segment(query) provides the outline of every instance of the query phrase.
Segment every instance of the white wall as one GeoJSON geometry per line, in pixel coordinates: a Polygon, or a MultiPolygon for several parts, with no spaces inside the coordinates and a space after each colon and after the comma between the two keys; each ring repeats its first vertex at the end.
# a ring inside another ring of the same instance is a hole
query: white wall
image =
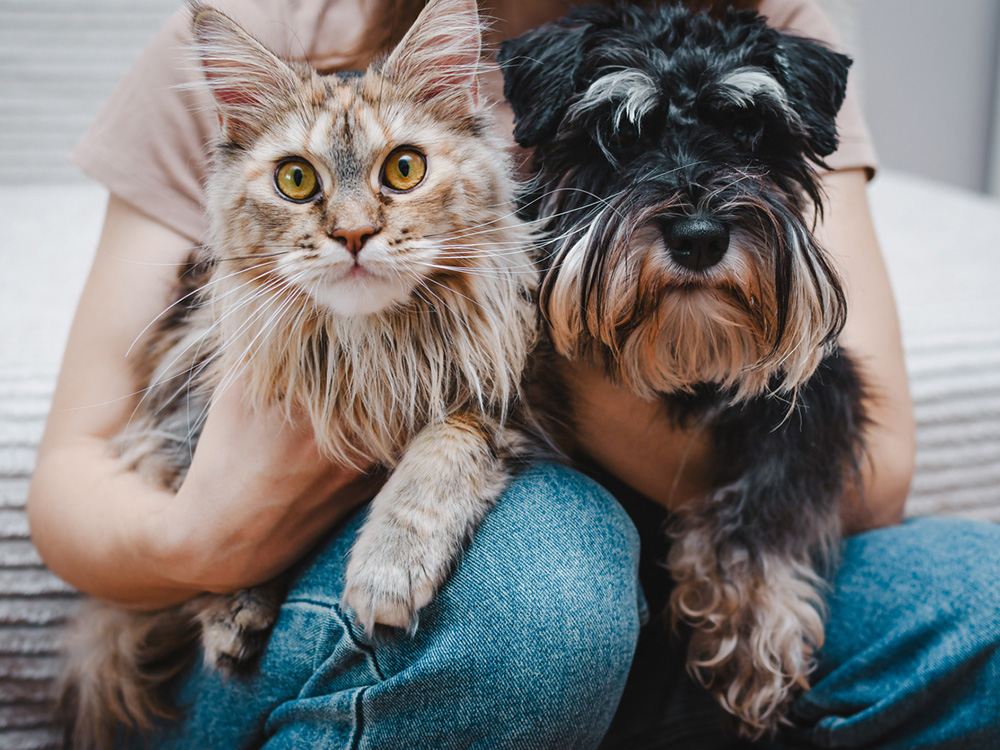
{"type": "Polygon", "coordinates": [[[995,136],[998,131],[994,116],[998,68],[998,39],[1000,35],[1000,3],[995,0],[863,0],[858,3],[857,36],[863,68],[863,102],[881,160],[885,166],[927,176],[973,190],[985,190],[989,187],[995,136]]]}

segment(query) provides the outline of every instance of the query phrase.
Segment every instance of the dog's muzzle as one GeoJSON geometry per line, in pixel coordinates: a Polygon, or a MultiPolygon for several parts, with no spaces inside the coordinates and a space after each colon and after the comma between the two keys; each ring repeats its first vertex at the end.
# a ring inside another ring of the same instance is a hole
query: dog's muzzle
{"type": "Polygon", "coordinates": [[[719,263],[727,251],[729,245],[730,235],[728,227],[720,221],[703,215],[694,215],[670,221],[663,226],[663,233],[666,247],[672,259],[681,266],[696,271],[704,270],[719,263]]]}

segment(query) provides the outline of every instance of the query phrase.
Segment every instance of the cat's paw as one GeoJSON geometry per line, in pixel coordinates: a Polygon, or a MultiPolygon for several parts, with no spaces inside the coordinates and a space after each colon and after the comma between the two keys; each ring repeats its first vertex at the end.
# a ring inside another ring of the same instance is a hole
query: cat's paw
{"type": "Polygon", "coordinates": [[[352,552],[346,575],[343,602],[355,612],[357,620],[369,635],[375,634],[377,625],[403,629],[411,633],[416,630],[419,610],[430,602],[444,578],[445,565],[431,566],[426,558],[421,559],[417,552],[417,544],[407,544],[406,539],[397,539],[395,543],[367,542],[364,532],[352,552]],[[431,572],[435,566],[440,570],[437,574],[431,572]]]}
{"type": "Polygon", "coordinates": [[[276,601],[272,593],[258,587],[238,591],[230,595],[211,597],[208,604],[197,614],[202,626],[202,639],[206,662],[221,671],[228,673],[238,672],[249,667],[258,659],[265,649],[270,632],[279,616],[280,600],[276,601]]]}

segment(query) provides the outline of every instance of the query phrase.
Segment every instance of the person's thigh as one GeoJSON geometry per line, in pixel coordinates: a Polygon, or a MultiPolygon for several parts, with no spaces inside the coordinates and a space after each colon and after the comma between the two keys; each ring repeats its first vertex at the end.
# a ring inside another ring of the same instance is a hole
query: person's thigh
{"type": "Polygon", "coordinates": [[[811,690],[795,704],[796,721],[809,729],[798,737],[809,746],[863,748],[961,748],[965,750],[1000,748],[1000,525],[941,518],[925,518],[855,536],[846,541],[843,558],[829,600],[827,635],[811,690]]]}
{"type": "Polygon", "coordinates": [[[421,615],[416,633],[371,641],[339,602],[349,550],[364,518],[364,511],[339,530],[302,571],[292,587],[259,668],[251,675],[228,679],[200,668],[185,677],[178,693],[186,708],[186,721],[162,723],[150,737],[149,747],[388,748],[564,748],[573,750],[596,747],[612,716],[630,667],[638,631],[638,539],[631,521],[613,498],[593,482],[565,468],[542,463],[519,475],[483,522],[444,587],[421,615]]]}

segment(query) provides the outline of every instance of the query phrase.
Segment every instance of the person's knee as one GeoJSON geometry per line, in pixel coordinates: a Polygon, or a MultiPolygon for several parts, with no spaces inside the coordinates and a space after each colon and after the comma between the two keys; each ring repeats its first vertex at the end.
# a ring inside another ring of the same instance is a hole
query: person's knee
{"type": "MultiPolygon", "coordinates": [[[[941,624],[951,621],[960,626],[979,621],[983,616],[1000,608],[1000,588],[995,584],[1000,578],[1000,525],[950,518],[921,518],[893,527],[871,531],[848,540],[841,569],[836,579],[832,601],[834,618],[845,621],[844,632],[857,634],[859,622],[875,628],[884,628],[930,618],[941,624]]],[[[978,632],[982,635],[999,632],[996,628],[978,632]]]]}
{"type": "Polygon", "coordinates": [[[562,730],[576,722],[580,737],[602,731],[610,720],[628,674],[639,630],[638,537],[629,517],[608,493],[585,477],[562,467],[544,464],[531,467],[517,477],[483,523],[446,585],[424,612],[409,654],[395,668],[419,671],[427,662],[452,671],[468,697],[486,713],[515,711],[520,720],[542,732],[545,727],[562,730]]]}
{"type": "Polygon", "coordinates": [[[488,571],[493,577],[493,604],[488,609],[488,658],[510,697],[532,706],[534,711],[564,727],[575,722],[582,729],[609,721],[625,684],[639,632],[638,535],[624,510],[602,487],[577,473],[555,465],[538,465],[518,477],[485,523],[469,554],[470,573],[488,571]]]}
{"type": "Polygon", "coordinates": [[[457,598],[451,605],[473,616],[479,611],[489,614],[496,629],[507,639],[521,636],[537,646],[542,633],[567,654],[577,645],[588,652],[623,633],[629,634],[636,625],[638,606],[638,534],[624,510],[606,491],[590,479],[558,465],[539,464],[520,474],[484,521],[443,594],[442,604],[448,604],[449,595],[457,598]]]}

